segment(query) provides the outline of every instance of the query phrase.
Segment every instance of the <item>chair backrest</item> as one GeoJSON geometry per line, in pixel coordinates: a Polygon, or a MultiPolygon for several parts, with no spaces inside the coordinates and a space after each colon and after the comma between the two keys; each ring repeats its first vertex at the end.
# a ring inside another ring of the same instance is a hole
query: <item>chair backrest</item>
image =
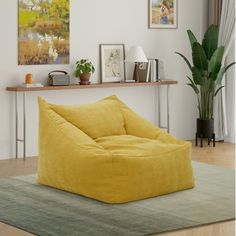
{"type": "Polygon", "coordinates": [[[80,129],[89,136],[94,139],[101,137],[115,135],[122,135],[127,133],[124,126],[124,118],[118,103],[114,100],[110,99],[105,99],[92,104],[82,105],[59,105],[51,104],[51,108],[57,113],[69,122],[80,129]]]}

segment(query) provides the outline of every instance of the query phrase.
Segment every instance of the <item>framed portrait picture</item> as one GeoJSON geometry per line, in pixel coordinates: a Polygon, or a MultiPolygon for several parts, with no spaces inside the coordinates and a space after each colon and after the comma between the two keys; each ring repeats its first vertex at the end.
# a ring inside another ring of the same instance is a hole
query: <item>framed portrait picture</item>
{"type": "Polygon", "coordinates": [[[101,83],[116,82],[124,81],[125,79],[125,63],[124,65],[125,53],[124,44],[100,44],[100,63],[101,79],[101,83]]]}
{"type": "Polygon", "coordinates": [[[149,2],[149,28],[177,28],[177,0],[148,0],[149,2]]]}

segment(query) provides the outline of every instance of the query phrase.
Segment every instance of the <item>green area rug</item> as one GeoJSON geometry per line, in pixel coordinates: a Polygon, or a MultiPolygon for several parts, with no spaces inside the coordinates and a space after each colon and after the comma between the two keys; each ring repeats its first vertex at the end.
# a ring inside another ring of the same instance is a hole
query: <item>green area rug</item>
{"type": "Polygon", "coordinates": [[[35,175],[4,179],[0,179],[0,221],[14,226],[35,234],[45,236],[49,235],[61,236],[74,236],[78,235],[85,236],[132,236],[147,235],[206,224],[222,221],[234,219],[234,171],[209,165],[193,162],[194,174],[196,181],[196,188],[154,198],[118,205],[112,205],[103,203],[80,196],[36,184],[35,179],[35,175]]]}

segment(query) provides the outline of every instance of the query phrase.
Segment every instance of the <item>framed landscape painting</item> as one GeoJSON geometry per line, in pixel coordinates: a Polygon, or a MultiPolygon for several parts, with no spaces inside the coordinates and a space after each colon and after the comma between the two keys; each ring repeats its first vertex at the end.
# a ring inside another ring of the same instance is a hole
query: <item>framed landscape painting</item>
{"type": "Polygon", "coordinates": [[[100,44],[100,63],[101,77],[101,81],[102,83],[111,82],[117,82],[124,81],[125,79],[125,66],[124,61],[125,55],[124,44],[100,44]]]}
{"type": "Polygon", "coordinates": [[[177,0],[148,0],[149,2],[149,28],[177,28],[177,0]]]}
{"type": "Polygon", "coordinates": [[[18,65],[23,65],[55,64],[69,64],[69,14],[70,16],[69,7],[69,0],[18,0],[18,65]]]}

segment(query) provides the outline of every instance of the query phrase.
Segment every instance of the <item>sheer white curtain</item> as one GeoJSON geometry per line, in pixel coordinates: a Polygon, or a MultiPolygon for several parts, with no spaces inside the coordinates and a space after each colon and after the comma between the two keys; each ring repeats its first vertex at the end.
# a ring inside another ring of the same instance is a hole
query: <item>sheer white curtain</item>
{"type": "MultiPolygon", "coordinates": [[[[233,143],[235,143],[236,139],[235,138],[235,100],[236,102],[235,97],[235,73],[236,69],[234,65],[227,73],[226,86],[226,97],[227,117],[228,131],[228,135],[225,139],[225,141],[233,143]]],[[[235,52],[235,38],[234,41],[227,58],[227,64],[228,64],[233,61],[236,61],[235,52]]]]}
{"type": "Polygon", "coordinates": [[[218,27],[220,24],[221,13],[222,7],[222,0],[208,0],[208,24],[209,26],[213,24],[217,25],[218,27]]]}
{"type": "MultiPolygon", "coordinates": [[[[223,45],[225,48],[223,63],[225,63],[227,57],[231,48],[235,35],[235,0],[222,0],[222,6],[220,23],[219,32],[219,45],[223,45]]],[[[215,100],[214,114],[215,124],[215,129],[216,139],[219,140],[224,140],[225,138],[228,134],[228,130],[226,112],[226,92],[225,87],[218,95],[215,100]]],[[[225,77],[222,82],[222,85],[225,86],[225,77]]],[[[227,78],[230,79],[236,79],[234,78],[227,78]]]]}

